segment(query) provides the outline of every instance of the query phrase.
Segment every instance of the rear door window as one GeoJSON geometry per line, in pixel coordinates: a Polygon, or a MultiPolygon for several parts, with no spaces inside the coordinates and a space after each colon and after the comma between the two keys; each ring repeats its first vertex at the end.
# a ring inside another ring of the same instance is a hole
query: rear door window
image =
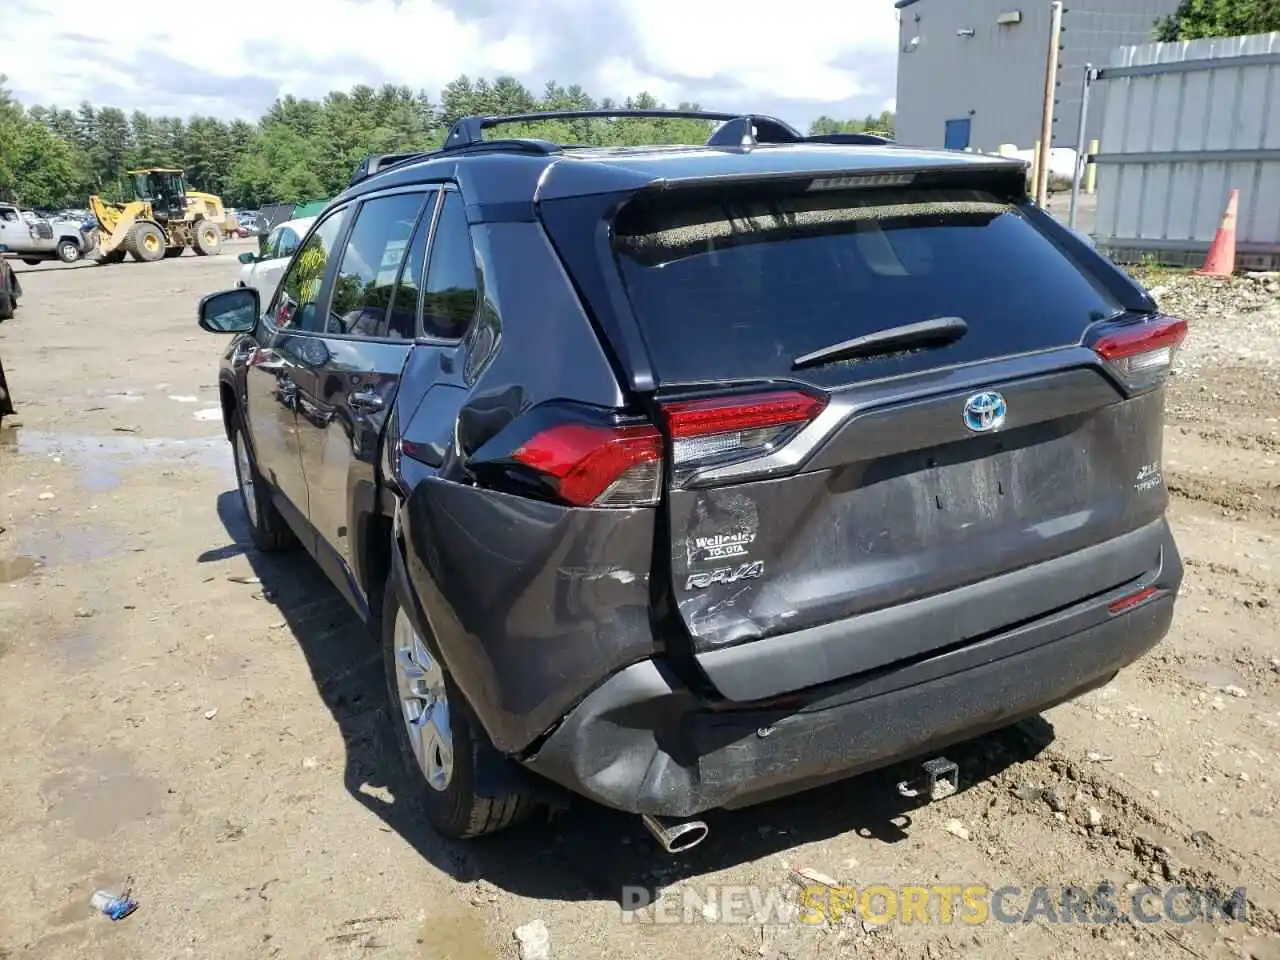
{"type": "Polygon", "coordinates": [[[414,339],[417,334],[417,316],[428,243],[432,224],[435,193],[418,223],[398,280],[388,315],[385,336],[394,339],[414,339]]]}
{"type": "Polygon", "coordinates": [[[669,198],[624,207],[615,224],[615,246],[624,282],[662,383],[797,376],[825,383],[873,378],[1076,343],[1089,323],[1119,312],[1119,304],[1013,205],[981,191],[937,188],[812,191],[801,195],[758,194],[689,202],[669,198]],[[904,324],[957,315],[968,323],[968,334],[947,347],[792,372],[792,359],[832,344],[904,324]]]}
{"type": "Polygon", "coordinates": [[[412,192],[379,197],[366,201],[361,207],[346,246],[334,283],[327,332],[346,335],[379,336],[385,329],[384,320],[396,289],[396,282],[427,192],[412,192]]]}

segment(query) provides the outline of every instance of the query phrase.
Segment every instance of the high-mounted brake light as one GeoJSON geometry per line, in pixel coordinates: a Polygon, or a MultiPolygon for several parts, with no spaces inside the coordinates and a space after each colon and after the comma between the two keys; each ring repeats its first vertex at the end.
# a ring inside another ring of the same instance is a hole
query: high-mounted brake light
{"type": "Polygon", "coordinates": [[[1154,385],[1170,372],[1177,349],[1188,334],[1185,320],[1162,317],[1157,319],[1116,330],[1101,337],[1093,346],[1094,351],[1105,360],[1128,385],[1135,388],[1154,385]]]}
{"type": "Polygon", "coordinates": [[[662,408],[673,444],[672,458],[677,474],[686,474],[694,468],[763,456],[782,446],[826,407],[826,400],[798,391],[774,391],[770,392],[669,403],[662,408]]]}
{"type": "Polygon", "coordinates": [[[609,427],[578,423],[568,423],[552,427],[537,434],[514,452],[515,460],[556,480],[559,496],[572,504],[582,506],[635,506],[656,503],[660,494],[662,473],[662,439],[657,430],[649,426],[609,427]]]}

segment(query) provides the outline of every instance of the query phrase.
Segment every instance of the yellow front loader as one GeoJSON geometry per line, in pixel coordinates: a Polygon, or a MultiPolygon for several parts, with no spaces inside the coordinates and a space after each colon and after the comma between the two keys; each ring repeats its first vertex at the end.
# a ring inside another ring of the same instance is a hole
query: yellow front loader
{"type": "Polygon", "coordinates": [[[137,261],[148,262],[181,255],[188,246],[199,255],[220,254],[226,215],[221,199],[215,195],[187,189],[183,171],[169,168],[148,168],[129,172],[134,178],[135,200],[124,203],[109,203],[94,195],[89,198],[90,206],[99,227],[100,260],[109,263],[121,262],[127,254],[137,261]]]}

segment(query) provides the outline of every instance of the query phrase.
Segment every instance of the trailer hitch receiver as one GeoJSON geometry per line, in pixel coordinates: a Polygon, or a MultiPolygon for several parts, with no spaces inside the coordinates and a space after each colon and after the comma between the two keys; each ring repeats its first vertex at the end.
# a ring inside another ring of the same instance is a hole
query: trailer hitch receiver
{"type": "Polygon", "coordinates": [[[925,761],[921,766],[921,774],[914,780],[900,782],[897,787],[900,794],[907,798],[927,797],[927,802],[934,802],[950,796],[957,792],[958,788],[959,771],[956,763],[944,757],[937,757],[925,761]]]}

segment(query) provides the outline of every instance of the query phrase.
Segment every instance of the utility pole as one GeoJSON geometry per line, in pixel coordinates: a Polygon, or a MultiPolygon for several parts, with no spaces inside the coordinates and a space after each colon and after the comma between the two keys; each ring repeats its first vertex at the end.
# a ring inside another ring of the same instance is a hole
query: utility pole
{"type": "Polygon", "coordinates": [[[1039,160],[1035,188],[1035,202],[1042,207],[1047,201],[1050,162],[1053,134],[1054,103],[1056,95],[1057,73],[1062,25],[1063,0],[1054,0],[1051,4],[1051,24],[1047,59],[1039,160]]]}

